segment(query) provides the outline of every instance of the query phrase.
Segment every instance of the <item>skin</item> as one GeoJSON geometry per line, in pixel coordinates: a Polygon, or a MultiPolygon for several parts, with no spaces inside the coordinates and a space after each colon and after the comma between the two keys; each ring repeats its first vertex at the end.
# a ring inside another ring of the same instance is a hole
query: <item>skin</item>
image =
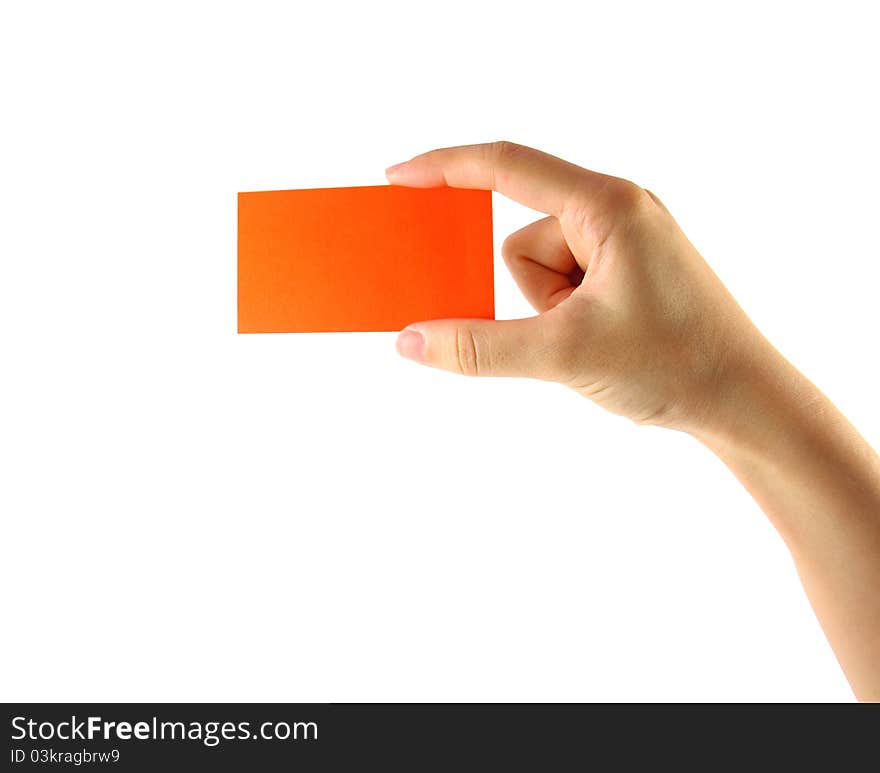
{"type": "Polygon", "coordinates": [[[501,250],[511,273],[539,315],[521,320],[435,320],[411,324],[398,336],[398,352],[419,362],[466,375],[530,377],[563,383],[612,412],[641,424],[658,425],[690,433],[720,457],[763,509],[789,548],[808,597],[857,698],[880,701],[880,458],[833,404],[765,339],[687,238],[658,198],[630,181],[586,170],[540,151],[506,142],[434,150],[385,170],[391,184],[416,187],[448,186],[496,191],[548,216],[507,237],[501,250]]]}

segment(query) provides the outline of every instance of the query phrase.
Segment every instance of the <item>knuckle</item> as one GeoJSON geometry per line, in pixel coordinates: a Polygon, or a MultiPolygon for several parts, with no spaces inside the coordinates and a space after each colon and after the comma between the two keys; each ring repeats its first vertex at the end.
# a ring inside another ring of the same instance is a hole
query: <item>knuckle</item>
{"type": "Polygon", "coordinates": [[[523,146],[507,140],[499,140],[491,143],[491,152],[497,162],[506,162],[519,154],[522,150],[523,146]]]}
{"type": "Polygon", "coordinates": [[[501,246],[501,252],[502,256],[508,263],[514,260],[518,257],[517,240],[515,234],[511,234],[504,239],[501,246]]]}
{"type": "Polygon", "coordinates": [[[524,146],[505,140],[500,140],[483,145],[484,158],[483,162],[488,169],[491,179],[491,188],[496,191],[498,187],[498,176],[507,174],[516,157],[524,150],[524,146]]]}
{"type": "Polygon", "coordinates": [[[613,230],[619,223],[638,219],[652,209],[656,209],[656,205],[648,192],[636,184],[624,179],[614,178],[604,184],[595,199],[587,197],[572,197],[563,214],[565,221],[574,230],[587,233],[597,245],[603,245],[613,230]]]}
{"type": "Polygon", "coordinates": [[[634,183],[628,181],[622,180],[609,186],[607,193],[610,201],[616,210],[626,213],[638,212],[645,204],[652,201],[650,194],[644,189],[634,183]]]}
{"type": "Polygon", "coordinates": [[[466,328],[457,328],[454,338],[454,350],[457,368],[462,375],[469,376],[478,376],[481,370],[480,356],[475,336],[472,331],[466,328]]]}

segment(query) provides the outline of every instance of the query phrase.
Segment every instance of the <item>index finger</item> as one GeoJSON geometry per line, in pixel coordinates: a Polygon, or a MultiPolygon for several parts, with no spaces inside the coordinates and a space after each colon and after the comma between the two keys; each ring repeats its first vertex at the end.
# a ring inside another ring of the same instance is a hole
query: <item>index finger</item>
{"type": "Polygon", "coordinates": [[[593,198],[613,178],[578,166],[559,158],[532,148],[505,141],[437,149],[417,156],[409,161],[391,167],[385,171],[390,183],[414,187],[434,187],[446,185],[451,187],[490,190],[496,191],[526,206],[559,218],[567,205],[574,201],[583,202],[585,198],[593,198]]]}

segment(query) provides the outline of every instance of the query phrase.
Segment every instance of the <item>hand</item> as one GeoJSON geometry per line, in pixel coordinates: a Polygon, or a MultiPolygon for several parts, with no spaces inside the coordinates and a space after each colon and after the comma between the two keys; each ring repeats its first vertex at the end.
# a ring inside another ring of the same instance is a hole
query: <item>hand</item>
{"type": "Polygon", "coordinates": [[[608,409],[641,423],[653,423],[688,431],[713,450],[745,485],[787,543],[814,608],[858,698],[880,701],[880,459],[830,401],[771,346],[754,327],[655,195],[626,180],[595,173],[529,148],[501,142],[431,151],[387,170],[390,183],[418,187],[440,186],[491,189],[549,215],[507,238],[502,251],[517,283],[540,314],[520,321],[442,320],[413,323],[400,334],[397,348],[404,355],[430,365],[470,375],[526,376],[563,382],[608,409]]]}
{"type": "Polygon", "coordinates": [[[426,364],[469,375],[536,377],[563,383],[610,410],[637,422],[688,428],[705,413],[738,350],[758,343],[763,339],[655,195],[629,181],[589,171],[539,151],[506,142],[434,150],[386,170],[391,184],[421,187],[444,185],[494,190],[549,215],[506,238],[501,252],[523,293],[540,315],[511,321],[445,320],[413,323],[400,334],[399,353],[426,364]]]}

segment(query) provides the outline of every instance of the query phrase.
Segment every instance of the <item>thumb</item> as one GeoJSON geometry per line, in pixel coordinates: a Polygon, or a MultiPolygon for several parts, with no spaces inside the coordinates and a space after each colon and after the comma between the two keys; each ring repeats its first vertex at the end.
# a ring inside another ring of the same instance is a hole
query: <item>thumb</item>
{"type": "Polygon", "coordinates": [[[411,324],[401,332],[397,340],[397,350],[403,356],[424,364],[469,376],[497,376],[530,377],[553,380],[554,344],[550,338],[547,322],[543,316],[530,318],[500,321],[476,319],[433,320],[411,324]]]}

